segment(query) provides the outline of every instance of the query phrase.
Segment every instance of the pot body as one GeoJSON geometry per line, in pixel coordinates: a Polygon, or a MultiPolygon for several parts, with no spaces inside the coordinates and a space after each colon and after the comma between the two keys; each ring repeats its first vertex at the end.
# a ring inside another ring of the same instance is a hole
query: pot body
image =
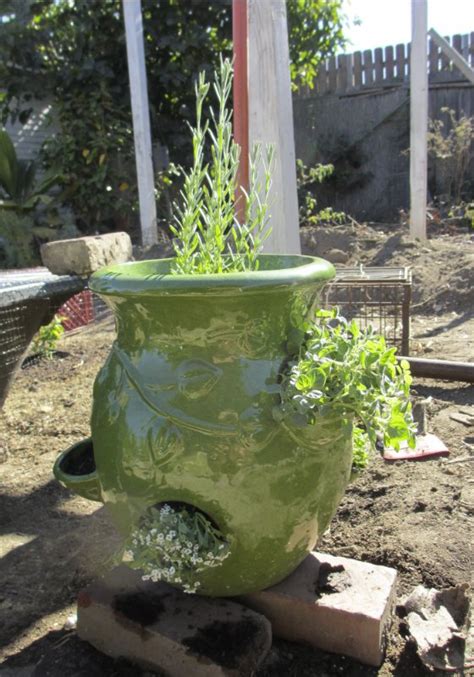
{"type": "Polygon", "coordinates": [[[199,574],[199,592],[212,595],[235,595],[263,589],[283,579],[303,560],[327,526],[343,494],[350,475],[352,455],[351,420],[336,417],[320,418],[314,425],[296,428],[274,421],[273,412],[279,401],[279,375],[302,338],[301,323],[314,308],[323,284],[333,275],[331,264],[308,257],[262,256],[259,273],[187,277],[168,275],[169,261],[143,262],[109,267],[92,277],[90,286],[114,309],[118,336],[106,363],[96,378],[91,426],[95,460],[102,499],[122,533],[126,536],[149,507],[164,502],[184,502],[207,514],[230,542],[230,554],[222,565],[199,574]]]}

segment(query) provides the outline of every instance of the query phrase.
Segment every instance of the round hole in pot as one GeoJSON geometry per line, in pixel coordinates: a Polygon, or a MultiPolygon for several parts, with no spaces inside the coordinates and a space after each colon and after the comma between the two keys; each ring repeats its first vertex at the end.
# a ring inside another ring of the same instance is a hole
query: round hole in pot
{"type": "Polygon", "coordinates": [[[89,438],[72,447],[62,460],[59,467],[62,472],[68,475],[77,476],[82,476],[94,473],[96,469],[92,439],[89,438]]]}
{"type": "Polygon", "coordinates": [[[151,509],[159,510],[165,506],[169,506],[173,511],[177,512],[181,510],[186,510],[189,514],[193,514],[200,513],[211,525],[216,530],[220,531],[220,527],[216,522],[209,514],[193,505],[189,503],[181,501],[163,501],[150,506],[142,517],[142,521],[146,516],[147,512],[151,509]]]}

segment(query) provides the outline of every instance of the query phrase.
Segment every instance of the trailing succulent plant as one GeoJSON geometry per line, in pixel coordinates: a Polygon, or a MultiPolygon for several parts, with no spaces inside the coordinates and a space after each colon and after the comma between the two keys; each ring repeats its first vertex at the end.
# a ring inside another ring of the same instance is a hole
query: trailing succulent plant
{"type": "Polygon", "coordinates": [[[396,349],[387,347],[384,337],[374,332],[372,328],[362,331],[354,320],[349,322],[335,310],[317,310],[315,319],[304,327],[305,337],[298,354],[289,364],[281,383],[281,405],[275,409],[275,417],[281,421],[289,420],[300,425],[313,424],[318,415],[336,414],[353,415],[355,419],[354,450],[354,467],[364,467],[368,459],[367,451],[379,442],[397,449],[406,441],[411,448],[415,446],[415,427],[411,411],[409,392],[412,381],[408,361],[396,359],[396,349]]]}

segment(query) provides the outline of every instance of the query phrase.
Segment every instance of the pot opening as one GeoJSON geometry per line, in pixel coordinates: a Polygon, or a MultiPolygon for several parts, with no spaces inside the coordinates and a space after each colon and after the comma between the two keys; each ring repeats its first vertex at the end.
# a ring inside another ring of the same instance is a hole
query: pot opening
{"type": "Polygon", "coordinates": [[[76,476],[80,476],[89,475],[95,472],[96,467],[92,440],[90,438],[78,444],[69,450],[69,451],[62,459],[59,465],[60,470],[67,475],[76,476]]]}
{"type": "Polygon", "coordinates": [[[167,505],[174,512],[186,511],[190,515],[199,515],[209,522],[210,524],[215,530],[220,531],[220,527],[210,515],[193,505],[189,503],[181,501],[163,501],[152,506],[152,509],[159,511],[167,505]]]}

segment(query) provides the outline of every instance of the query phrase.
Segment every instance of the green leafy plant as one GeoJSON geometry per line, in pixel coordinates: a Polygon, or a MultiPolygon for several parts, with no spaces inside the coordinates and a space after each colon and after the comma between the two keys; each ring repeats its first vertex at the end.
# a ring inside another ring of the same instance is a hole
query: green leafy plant
{"type": "Polygon", "coordinates": [[[41,357],[48,359],[52,359],[56,350],[58,342],[65,332],[63,323],[66,318],[56,314],[53,318],[50,323],[41,327],[33,339],[31,349],[33,354],[37,354],[41,357]]]}
{"type": "Polygon", "coordinates": [[[312,167],[307,167],[299,158],[296,162],[297,170],[297,182],[300,222],[305,225],[332,224],[337,224],[347,222],[347,215],[343,212],[338,212],[329,207],[322,209],[318,209],[316,197],[314,195],[315,186],[321,183],[334,174],[334,166],[331,164],[323,164],[319,163],[312,167]]]}
{"type": "MultiPolygon", "coordinates": [[[[83,233],[115,229],[130,229],[136,221],[138,211],[128,75],[121,0],[26,0],[2,2],[0,9],[0,119],[26,122],[32,110],[32,100],[36,98],[52,101],[52,109],[59,128],[48,140],[43,155],[45,166],[59,172],[65,177],[67,192],[65,199],[75,215],[78,227],[83,233]]],[[[204,70],[210,75],[218,65],[220,52],[230,54],[232,47],[232,0],[201,2],[185,0],[142,0],[146,60],[151,114],[152,137],[168,147],[171,161],[189,166],[191,161],[186,130],[187,123],[194,123],[193,85],[197,71],[204,70]]],[[[312,86],[318,64],[344,44],[343,0],[288,0],[287,7],[292,80],[295,87],[312,86]]]]}
{"type": "Polygon", "coordinates": [[[144,579],[156,582],[161,580],[182,586],[184,591],[190,593],[196,592],[200,585],[195,575],[207,569],[219,566],[230,554],[228,543],[221,533],[203,513],[182,505],[174,506],[165,503],[158,507],[150,508],[130,536],[125,545],[124,559],[130,568],[142,570],[144,579]]]}
{"type": "Polygon", "coordinates": [[[27,212],[33,210],[39,202],[50,204],[53,198],[47,194],[50,188],[59,183],[61,177],[57,174],[49,175],[39,182],[36,181],[36,166],[34,162],[18,159],[15,148],[6,130],[0,130],[0,209],[9,209],[21,212],[27,212]]]}
{"type": "Polygon", "coordinates": [[[5,130],[0,130],[0,261],[7,268],[35,265],[40,262],[38,248],[39,242],[60,238],[64,219],[45,226],[41,224],[39,211],[41,208],[51,214],[55,199],[47,192],[54,186],[61,182],[61,177],[57,174],[50,174],[37,182],[37,167],[33,161],[19,159],[11,139],[5,130]]]}
{"type": "Polygon", "coordinates": [[[349,322],[339,315],[337,310],[327,311],[321,310],[316,313],[315,321],[305,326],[306,338],[296,359],[290,363],[281,383],[281,404],[274,414],[281,420],[290,419],[294,424],[305,425],[314,423],[318,415],[336,414],[353,415],[356,423],[355,466],[364,465],[367,459],[367,446],[375,447],[379,438],[385,445],[399,449],[402,442],[407,442],[410,447],[415,447],[414,427],[409,396],[411,378],[408,361],[398,362],[395,355],[396,349],[386,347],[385,339],[370,328],[362,332],[355,321],[349,322]]]}
{"type": "Polygon", "coordinates": [[[211,107],[211,124],[202,121],[203,104],[210,90],[204,72],[200,74],[196,89],[196,126],[192,129],[193,151],[193,164],[188,173],[183,169],[184,182],[182,192],[182,203],[177,209],[176,223],[170,227],[175,236],[174,245],[175,257],[171,271],[176,274],[193,274],[235,272],[258,269],[258,255],[269,232],[267,221],[268,196],[270,191],[273,148],[268,148],[264,162],[263,181],[259,177],[259,167],[262,162],[260,146],[254,148],[250,164],[250,184],[249,193],[245,194],[246,206],[244,223],[238,223],[235,213],[235,194],[239,161],[239,146],[234,142],[232,134],[232,113],[228,106],[232,85],[232,66],[229,60],[221,59],[219,72],[215,75],[213,87],[218,105],[216,113],[211,107]],[[206,163],[206,143],[209,139],[210,160],[206,163]]]}

